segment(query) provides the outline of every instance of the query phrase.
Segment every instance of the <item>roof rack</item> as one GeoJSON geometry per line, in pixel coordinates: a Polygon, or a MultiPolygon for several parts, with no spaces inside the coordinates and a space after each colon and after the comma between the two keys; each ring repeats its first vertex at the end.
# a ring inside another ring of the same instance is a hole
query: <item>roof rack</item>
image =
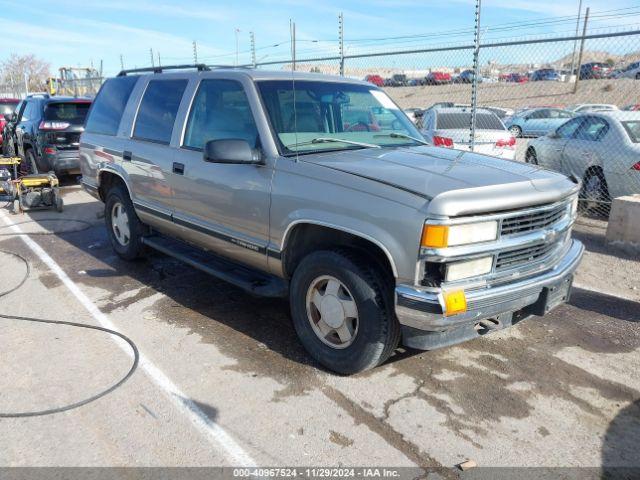
{"type": "Polygon", "coordinates": [[[131,69],[123,70],[119,72],[117,76],[120,77],[125,76],[129,74],[140,73],[146,73],[150,72],[155,73],[161,73],[166,70],[173,70],[196,69],[199,71],[209,71],[210,69],[207,65],[203,64],[186,64],[182,65],[160,66],[154,67],[150,67],[131,69]]]}

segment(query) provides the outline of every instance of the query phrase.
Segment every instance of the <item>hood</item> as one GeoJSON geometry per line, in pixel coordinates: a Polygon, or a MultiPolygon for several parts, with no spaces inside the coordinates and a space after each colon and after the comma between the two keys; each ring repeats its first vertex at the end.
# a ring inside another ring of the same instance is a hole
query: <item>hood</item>
{"type": "Polygon", "coordinates": [[[304,156],[300,160],[365,178],[406,191],[430,200],[429,212],[435,215],[452,216],[512,209],[556,201],[576,191],[578,185],[565,176],[530,164],[500,159],[475,153],[435,147],[419,146],[420,147],[352,150],[304,156]]]}

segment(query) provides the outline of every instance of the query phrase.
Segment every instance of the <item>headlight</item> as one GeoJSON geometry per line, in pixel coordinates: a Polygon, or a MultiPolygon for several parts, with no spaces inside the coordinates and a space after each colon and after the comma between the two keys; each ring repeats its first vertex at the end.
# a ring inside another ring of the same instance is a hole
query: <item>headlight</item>
{"type": "Polygon", "coordinates": [[[573,217],[577,214],[578,206],[578,197],[576,196],[573,200],[571,204],[571,216],[573,217]]]}
{"type": "Polygon", "coordinates": [[[428,248],[442,248],[496,240],[498,232],[498,221],[485,221],[487,222],[472,223],[448,226],[446,225],[432,225],[424,224],[421,245],[428,248]]]}
{"type": "Polygon", "coordinates": [[[452,263],[446,265],[445,281],[450,282],[460,280],[466,278],[478,276],[490,273],[493,265],[493,256],[489,256],[471,260],[452,263]]]}

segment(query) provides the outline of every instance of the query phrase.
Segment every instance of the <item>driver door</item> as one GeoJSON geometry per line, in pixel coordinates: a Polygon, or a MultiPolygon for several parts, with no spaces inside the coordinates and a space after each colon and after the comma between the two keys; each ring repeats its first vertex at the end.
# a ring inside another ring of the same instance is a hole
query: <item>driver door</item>
{"type": "Polygon", "coordinates": [[[559,127],[554,133],[539,140],[543,146],[542,151],[538,153],[538,160],[539,164],[554,170],[562,171],[562,156],[568,142],[574,137],[575,133],[580,127],[583,121],[582,116],[571,120],[559,127]]]}

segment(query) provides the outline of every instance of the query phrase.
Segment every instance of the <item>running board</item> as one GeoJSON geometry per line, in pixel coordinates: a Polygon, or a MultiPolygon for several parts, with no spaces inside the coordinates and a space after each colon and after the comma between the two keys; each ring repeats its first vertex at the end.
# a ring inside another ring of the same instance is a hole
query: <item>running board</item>
{"type": "Polygon", "coordinates": [[[149,237],[143,237],[142,241],[145,245],[181,261],[208,274],[227,282],[255,295],[269,297],[286,297],[288,293],[288,285],[286,281],[272,275],[266,274],[231,261],[178,240],[156,235],[149,237]]]}

